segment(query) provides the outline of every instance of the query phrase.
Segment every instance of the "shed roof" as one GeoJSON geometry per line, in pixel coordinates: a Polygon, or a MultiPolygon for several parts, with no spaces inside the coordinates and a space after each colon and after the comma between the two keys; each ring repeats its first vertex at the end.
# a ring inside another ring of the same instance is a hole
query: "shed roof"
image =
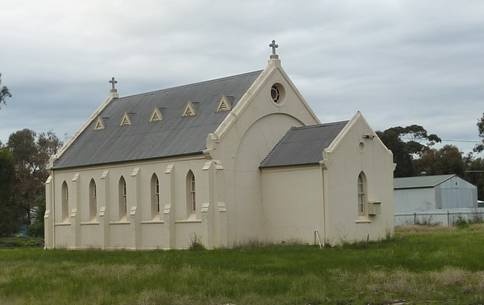
{"type": "Polygon", "coordinates": [[[222,96],[227,96],[234,106],[258,77],[262,71],[256,71],[248,73],[140,94],[114,99],[100,114],[105,128],[100,130],[94,130],[95,119],[54,163],[54,169],[77,167],[102,164],[200,153],[205,149],[207,135],[216,129],[229,112],[217,112],[217,107],[222,96]],[[196,116],[181,116],[189,100],[193,103],[196,112],[196,116]],[[156,106],[160,110],[163,120],[155,122],[149,121],[156,106]],[[126,112],[131,122],[131,126],[120,126],[121,119],[126,112]]]}
{"type": "Polygon", "coordinates": [[[341,121],[329,123],[299,127],[293,127],[289,130],[260,164],[260,168],[314,164],[316,164],[323,159],[322,153],[324,149],[328,147],[349,121],[341,121]]]}
{"type": "Polygon", "coordinates": [[[454,174],[450,174],[446,175],[420,176],[410,177],[394,178],[394,189],[400,189],[423,188],[431,188],[436,186],[442,183],[455,176],[454,174]]]}

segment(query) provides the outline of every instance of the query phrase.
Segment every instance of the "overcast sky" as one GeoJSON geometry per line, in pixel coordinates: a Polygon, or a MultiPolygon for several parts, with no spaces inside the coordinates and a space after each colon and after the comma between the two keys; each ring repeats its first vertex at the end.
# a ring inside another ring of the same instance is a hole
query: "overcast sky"
{"type": "MultiPolygon", "coordinates": [[[[117,76],[120,95],[126,95],[261,69],[265,67],[270,51],[268,44],[273,39],[277,40],[283,67],[323,122],[351,118],[357,110],[361,110],[376,131],[398,125],[418,124],[448,140],[478,140],[476,122],[484,110],[484,1],[426,1],[420,0],[334,1],[120,1],[0,0],[0,69],[4,82],[14,95],[0,111],[0,141],[5,142],[13,131],[27,127],[38,132],[52,130],[62,139],[73,134],[109,93],[109,77],[117,76]]],[[[448,142],[468,151],[475,145],[470,142],[448,142]]]]}

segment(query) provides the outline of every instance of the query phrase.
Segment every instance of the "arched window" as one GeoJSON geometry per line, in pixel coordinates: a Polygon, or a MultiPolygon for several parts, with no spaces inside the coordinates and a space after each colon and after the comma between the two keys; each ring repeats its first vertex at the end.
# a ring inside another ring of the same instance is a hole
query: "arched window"
{"type": "Polygon", "coordinates": [[[121,177],[119,181],[118,191],[119,193],[119,219],[121,220],[126,219],[127,215],[127,189],[126,182],[124,178],[125,177],[121,177]]]}
{"type": "Polygon", "coordinates": [[[89,219],[92,221],[96,220],[97,212],[97,195],[96,184],[94,180],[95,179],[91,179],[89,186],[89,219]]]}
{"type": "Polygon", "coordinates": [[[190,170],[187,174],[186,180],[187,198],[186,200],[187,204],[187,209],[188,215],[195,213],[196,209],[196,190],[195,177],[192,171],[190,170]]]}
{"type": "Polygon", "coordinates": [[[156,174],[153,174],[151,180],[151,212],[152,218],[154,218],[159,215],[160,211],[160,191],[159,180],[156,174]]]}
{"type": "Polygon", "coordinates": [[[357,185],[358,193],[358,216],[367,216],[367,191],[366,178],[365,173],[361,172],[358,177],[358,187],[357,185]]]}
{"type": "Polygon", "coordinates": [[[62,207],[61,213],[62,221],[64,222],[68,222],[69,218],[69,214],[68,216],[69,210],[69,204],[68,202],[69,198],[67,182],[65,180],[62,185],[61,199],[62,207]]]}

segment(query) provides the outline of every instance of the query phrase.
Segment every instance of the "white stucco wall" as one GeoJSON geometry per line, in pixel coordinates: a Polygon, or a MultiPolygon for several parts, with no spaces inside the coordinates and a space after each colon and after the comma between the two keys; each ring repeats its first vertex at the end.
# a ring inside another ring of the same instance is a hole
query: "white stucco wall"
{"type": "Polygon", "coordinates": [[[311,166],[299,166],[262,169],[263,228],[266,234],[266,239],[273,242],[289,242],[314,243],[314,230],[322,232],[323,215],[322,208],[322,171],[319,165],[311,166]]]}
{"type": "MultiPolygon", "coordinates": [[[[202,222],[201,210],[204,203],[208,202],[209,198],[206,174],[203,169],[207,161],[204,155],[168,160],[138,162],[82,168],[68,170],[55,170],[51,179],[52,189],[49,214],[53,216],[53,247],[82,248],[126,248],[130,249],[139,248],[145,249],[152,248],[169,248],[169,232],[166,212],[171,213],[178,229],[190,236],[196,235],[201,238],[207,238],[202,222]],[[189,216],[186,203],[186,175],[190,169],[194,173],[196,180],[197,212],[189,216]],[[118,216],[118,185],[121,175],[125,178],[127,185],[128,219],[120,220],[118,216]],[[154,172],[158,176],[160,187],[160,215],[151,215],[151,178],[154,172]],[[61,207],[61,187],[65,180],[69,188],[69,207],[70,217],[68,223],[63,223],[60,215],[61,207]],[[96,180],[98,216],[93,222],[89,218],[89,183],[92,179],[96,180]],[[172,174],[166,174],[167,169],[172,165],[172,174]],[[99,216],[102,209],[106,210],[104,216],[99,216]],[[107,226],[102,227],[105,221],[107,226]]],[[[174,247],[187,247],[187,238],[175,233],[174,247]]]]}
{"type": "Polygon", "coordinates": [[[418,188],[414,189],[400,189],[394,190],[395,206],[395,213],[399,213],[417,211],[423,211],[427,210],[436,209],[436,196],[434,188],[418,188]]]}
{"type": "Polygon", "coordinates": [[[357,114],[340,135],[325,152],[324,164],[327,168],[324,172],[324,180],[325,226],[325,239],[332,244],[336,244],[345,241],[377,240],[393,234],[393,217],[394,213],[393,192],[393,171],[394,167],[391,153],[376,136],[372,139],[364,139],[363,135],[376,135],[361,115],[357,114]],[[381,214],[361,219],[358,215],[357,180],[359,174],[362,170],[366,176],[368,192],[368,200],[381,202],[381,214]],[[361,143],[365,144],[363,148],[359,147],[361,143]]]}
{"type": "Polygon", "coordinates": [[[270,61],[268,66],[251,89],[246,94],[247,102],[243,98],[224,122],[215,133],[217,140],[210,153],[213,158],[221,161],[224,167],[226,184],[225,190],[228,214],[229,232],[229,240],[231,245],[264,239],[263,220],[261,213],[262,207],[261,174],[258,168],[261,162],[289,129],[294,126],[311,125],[319,122],[282,69],[277,61],[270,61]],[[270,88],[274,83],[278,83],[285,87],[285,96],[280,104],[275,104],[270,97],[270,88]]]}

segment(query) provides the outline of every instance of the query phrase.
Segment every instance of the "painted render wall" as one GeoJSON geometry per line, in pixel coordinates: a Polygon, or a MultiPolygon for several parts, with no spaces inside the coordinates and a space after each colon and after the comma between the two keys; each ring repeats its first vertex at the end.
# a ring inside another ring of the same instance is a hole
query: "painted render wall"
{"type": "Polygon", "coordinates": [[[215,195],[215,187],[209,186],[216,178],[219,184],[223,182],[223,178],[217,177],[215,161],[208,160],[202,155],[184,158],[141,162],[67,170],[56,170],[46,183],[47,199],[46,228],[46,247],[87,248],[120,248],[135,249],[170,248],[186,248],[195,234],[208,246],[223,246],[223,244],[215,245],[213,242],[227,242],[222,233],[213,234],[215,226],[225,232],[225,224],[216,222],[225,217],[223,201],[215,195]],[[193,170],[196,180],[197,209],[195,214],[189,215],[186,205],[186,176],[189,170],[193,170]],[[127,185],[128,219],[120,220],[118,216],[118,185],[121,175],[125,178],[127,185]],[[160,187],[160,214],[151,215],[151,178],[154,172],[158,176],[160,187]],[[88,220],[89,184],[92,178],[96,180],[98,209],[96,221],[88,220]],[[69,222],[63,223],[60,213],[55,212],[61,210],[61,187],[65,180],[69,186],[69,222]],[[216,241],[212,237],[216,235],[220,238],[216,241]],[[221,206],[216,212],[217,204],[221,206]]]}
{"type": "Polygon", "coordinates": [[[228,216],[230,245],[245,243],[254,240],[260,240],[266,238],[263,230],[261,176],[259,165],[276,144],[291,127],[298,126],[316,124],[318,121],[281,67],[279,60],[270,60],[268,65],[254,84],[212,136],[214,137],[213,145],[210,150],[210,155],[215,159],[220,160],[224,168],[226,183],[226,197],[228,216]],[[270,88],[275,82],[283,85],[285,89],[285,96],[281,104],[275,104],[270,97],[270,88]],[[248,102],[243,102],[246,97],[248,102]]]}
{"type": "Polygon", "coordinates": [[[394,167],[392,154],[379,139],[359,112],[348,124],[330,146],[325,150],[324,165],[325,169],[323,179],[324,188],[325,228],[323,235],[330,244],[336,244],[346,241],[378,240],[393,234],[393,217],[394,213],[393,192],[393,173],[394,167]],[[358,175],[362,171],[366,174],[368,193],[368,201],[376,201],[381,202],[381,210],[380,215],[361,218],[358,215],[357,183],[358,175]],[[375,135],[373,139],[364,139],[363,135],[375,135]],[[363,143],[364,147],[362,149],[359,143],[363,143]]]}
{"type": "Polygon", "coordinates": [[[261,170],[262,175],[263,222],[267,240],[275,242],[285,242],[314,243],[314,231],[322,232],[323,228],[322,193],[322,172],[320,164],[310,166],[297,166],[287,167],[265,168],[261,170]]]}

